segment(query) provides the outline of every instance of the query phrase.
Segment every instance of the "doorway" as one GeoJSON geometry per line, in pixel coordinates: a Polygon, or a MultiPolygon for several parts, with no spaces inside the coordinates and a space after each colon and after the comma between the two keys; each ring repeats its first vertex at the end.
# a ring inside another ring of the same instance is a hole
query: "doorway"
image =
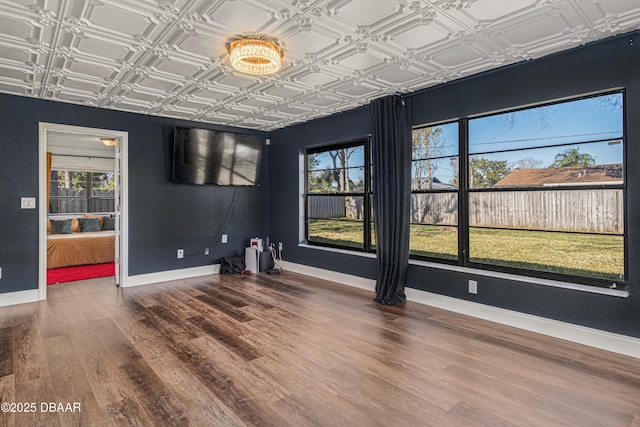
{"type": "Polygon", "coordinates": [[[93,164],[104,162],[111,164],[113,168],[115,186],[113,201],[113,209],[115,241],[115,284],[122,287],[127,287],[128,229],[128,179],[127,175],[128,167],[128,133],[120,131],[64,125],[48,123],[40,123],[39,134],[39,269],[39,284],[38,300],[46,300],[47,282],[47,217],[49,206],[49,195],[48,184],[50,180],[47,156],[49,146],[55,145],[57,150],[62,154],[66,154],[67,161],[73,161],[75,157],[80,161],[89,161],[93,164]],[[110,150],[105,148],[101,150],[109,154],[101,155],[100,143],[110,145],[110,150]],[[64,144],[58,143],[61,139],[70,142],[64,144]],[[80,155],[74,154],[74,147],[80,155]]]}

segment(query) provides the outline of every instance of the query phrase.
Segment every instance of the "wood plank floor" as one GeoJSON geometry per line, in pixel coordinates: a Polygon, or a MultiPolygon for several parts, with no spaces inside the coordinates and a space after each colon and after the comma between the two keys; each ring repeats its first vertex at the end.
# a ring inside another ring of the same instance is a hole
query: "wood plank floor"
{"type": "Polygon", "coordinates": [[[591,348],[412,303],[386,308],[373,304],[371,293],[288,272],[277,276],[212,276],[118,290],[108,278],[49,286],[47,302],[0,308],[0,402],[36,403],[35,413],[0,413],[0,426],[431,426],[640,426],[640,360],[591,348]],[[81,412],[51,411],[49,404],[80,404],[81,412]]]}

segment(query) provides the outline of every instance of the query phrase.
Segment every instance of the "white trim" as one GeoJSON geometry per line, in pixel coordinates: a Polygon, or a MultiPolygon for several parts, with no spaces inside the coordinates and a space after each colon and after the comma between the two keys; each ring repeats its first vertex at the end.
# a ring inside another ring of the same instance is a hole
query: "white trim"
{"type": "MultiPolygon", "coordinates": [[[[405,292],[409,301],[431,306],[533,332],[633,357],[640,358],[640,339],[581,326],[559,321],[517,312],[410,288],[405,288],[405,292]]],[[[287,262],[287,269],[294,272],[332,281],[362,289],[375,291],[375,280],[360,277],[309,266],[287,262]]]]}
{"type": "Polygon", "coordinates": [[[33,302],[37,302],[39,298],[39,293],[38,289],[33,289],[31,290],[20,291],[14,292],[4,293],[0,294],[0,307],[33,302]]]}
{"type": "Polygon", "coordinates": [[[38,285],[38,300],[46,300],[46,250],[47,246],[46,235],[47,188],[46,165],[46,146],[47,132],[51,131],[80,134],[88,134],[119,139],[120,145],[120,165],[121,177],[120,184],[121,216],[120,263],[121,287],[127,287],[128,263],[128,137],[128,132],[103,129],[39,122],[39,129],[39,211],[39,252],[38,285]]]}
{"type": "Polygon", "coordinates": [[[285,270],[289,270],[293,272],[323,279],[370,291],[375,291],[375,280],[363,278],[361,277],[347,274],[324,269],[290,262],[287,261],[285,270]]]}
{"type": "Polygon", "coordinates": [[[303,152],[299,152],[299,176],[298,180],[299,184],[298,197],[299,210],[298,227],[298,242],[304,242],[306,237],[305,236],[305,223],[306,225],[305,216],[306,216],[305,211],[305,181],[305,170],[306,154],[303,152]]]}
{"type": "Polygon", "coordinates": [[[444,264],[420,260],[410,259],[408,264],[450,271],[454,271],[463,273],[526,283],[580,291],[591,293],[625,298],[629,296],[629,291],[618,290],[607,288],[603,288],[568,282],[519,275],[475,268],[444,264]]]}
{"type": "Polygon", "coordinates": [[[127,287],[129,287],[159,283],[168,281],[186,279],[194,277],[204,276],[208,275],[219,274],[220,264],[213,264],[215,265],[210,265],[174,270],[130,276],[127,279],[127,287]]]}

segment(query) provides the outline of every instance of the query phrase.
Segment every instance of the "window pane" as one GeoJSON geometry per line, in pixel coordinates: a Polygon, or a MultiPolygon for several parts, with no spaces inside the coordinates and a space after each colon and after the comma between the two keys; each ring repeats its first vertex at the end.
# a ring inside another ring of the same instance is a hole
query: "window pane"
{"type": "Polygon", "coordinates": [[[458,157],[447,157],[442,158],[419,160],[412,162],[412,190],[430,190],[457,189],[458,185],[458,157]]]}
{"type": "Polygon", "coordinates": [[[459,223],[457,218],[458,210],[458,193],[447,192],[445,193],[414,193],[411,197],[411,224],[451,225],[455,226],[459,223]]]}
{"type": "Polygon", "coordinates": [[[571,275],[583,277],[619,281],[624,281],[624,236],[538,231],[470,228],[470,261],[479,263],[571,275]]]}
{"type": "Polygon", "coordinates": [[[52,170],[51,177],[49,208],[49,213],[83,213],[88,212],[87,207],[87,193],[86,189],[87,179],[87,172],[62,170],[52,170]]]}
{"type": "Polygon", "coordinates": [[[447,124],[417,128],[412,131],[412,160],[443,157],[453,157],[458,155],[459,140],[458,131],[458,123],[455,122],[447,124]]]}
{"type": "Polygon", "coordinates": [[[447,124],[414,129],[412,141],[412,196],[411,200],[410,253],[419,256],[458,259],[458,192],[458,172],[459,124],[455,122],[447,124]],[[453,190],[449,192],[440,192],[444,190],[453,190]]]}
{"type": "Polygon", "coordinates": [[[454,259],[458,259],[458,231],[457,227],[458,199],[458,193],[414,193],[411,200],[410,253],[413,255],[454,259]]]}
{"type": "Polygon", "coordinates": [[[357,146],[325,151],[317,153],[307,154],[307,171],[313,171],[331,169],[340,169],[346,167],[364,167],[364,145],[359,145],[357,146]]]}
{"type": "Polygon", "coordinates": [[[106,194],[113,198],[113,192],[115,189],[115,178],[113,172],[94,172],[90,175],[92,176],[92,196],[101,196],[101,192],[111,192],[106,194]]]}
{"type": "Polygon", "coordinates": [[[469,226],[541,230],[566,231],[590,233],[624,234],[624,203],[623,189],[576,189],[575,190],[527,191],[474,192],[469,194],[469,226]]]}
{"type": "Polygon", "coordinates": [[[541,147],[602,140],[621,139],[623,136],[622,93],[607,95],[560,103],[469,120],[469,153],[474,154],[528,148],[541,147]]]}
{"type": "Polygon", "coordinates": [[[620,140],[556,147],[552,147],[484,154],[469,156],[469,187],[473,189],[499,187],[536,187],[586,185],[601,184],[619,185],[623,183],[623,145],[620,140]]]}
{"type": "Polygon", "coordinates": [[[621,188],[624,182],[623,93],[617,93],[469,120],[469,189],[485,189],[468,193],[469,219],[469,258],[470,262],[616,282],[624,280],[624,193],[621,188]],[[526,191],[504,191],[510,188],[526,188],[526,191]],[[492,187],[503,191],[491,191],[492,187]]]}
{"type": "Polygon", "coordinates": [[[364,198],[360,196],[356,197],[346,196],[308,196],[307,214],[308,218],[308,237],[309,241],[362,248],[364,244],[364,225],[363,221],[364,211],[364,198]]]}
{"type": "Polygon", "coordinates": [[[411,224],[410,254],[413,255],[450,259],[454,260],[458,258],[458,228],[453,226],[445,227],[434,225],[411,224]]]}
{"type": "Polygon", "coordinates": [[[375,230],[375,225],[374,221],[370,221],[370,228],[371,232],[370,236],[371,240],[371,248],[374,249],[375,249],[376,245],[375,230]]]}
{"type": "Polygon", "coordinates": [[[61,170],[52,170],[51,177],[49,208],[49,213],[76,213],[99,212],[112,212],[116,209],[114,199],[115,191],[114,172],[92,172],[61,170]],[[90,178],[89,193],[87,189],[87,182],[90,178]]]}
{"type": "Polygon", "coordinates": [[[353,167],[355,168],[331,169],[308,172],[308,193],[329,193],[352,192],[364,192],[364,167],[353,167]]]}

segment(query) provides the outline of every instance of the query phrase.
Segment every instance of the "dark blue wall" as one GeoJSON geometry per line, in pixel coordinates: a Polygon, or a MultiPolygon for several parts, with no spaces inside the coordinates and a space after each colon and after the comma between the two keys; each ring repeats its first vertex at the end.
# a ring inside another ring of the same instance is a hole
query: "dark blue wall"
{"type": "MultiPolygon", "coordinates": [[[[414,265],[410,266],[408,281],[409,287],[618,333],[640,338],[640,248],[638,211],[640,206],[640,122],[640,35],[623,36],[541,59],[522,63],[447,84],[412,95],[414,125],[457,119],[479,114],[623,87],[626,91],[627,171],[626,225],[628,249],[628,277],[630,284],[630,297],[623,298],[494,278],[414,265]],[[479,295],[468,294],[468,279],[478,280],[479,295]]],[[[375,259],[299,247],[300,156],[308,147],[359,138],[370,134],[369,108],[364,107],[354,111],[272,132],[270,179],[271,183],[270,230],[271,238],[285,243],[285,260],[373,279],[376,268],[375,259]]]]}
{"type": "Polygon", "coordinates": [[[268,235],[268,147],[264,152],[261,187],[224,187],[172,184],[170,178],[172,128],[177,125],[249,133],[266,138],[266,133],[215,126],[15,96],[0,95],[0,264],[2,271],[0,294],[38,288],[38,210],[20,210],[20,197],[38,197],[38,166],[39,122],[44,122],[125,131],[129,134],[129,276],[219,263],[220,257],[242,253],[250,237],[268,235]],[[185,249],[185,259],[176,259],[176,251],[179,247],[185,249]],[[229,235],[229,243],[221,245],[219,236],[224,233],[229,235]],[[211,247],[211,255],[203,256],[204,247],[211,247]]]}

